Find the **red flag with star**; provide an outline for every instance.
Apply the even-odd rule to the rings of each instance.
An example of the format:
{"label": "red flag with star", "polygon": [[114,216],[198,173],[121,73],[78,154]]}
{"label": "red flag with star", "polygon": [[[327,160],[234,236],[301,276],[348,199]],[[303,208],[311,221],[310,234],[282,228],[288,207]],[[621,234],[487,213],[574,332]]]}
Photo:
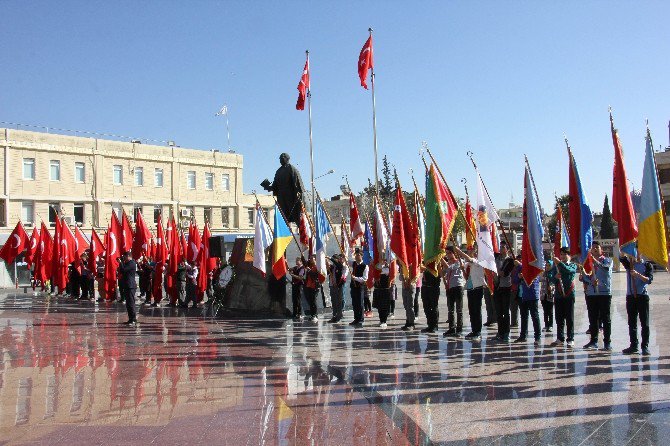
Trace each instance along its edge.
{"label": "red flag with star", "polygon": [[368,69],[373,69],[373,55],[372,34],[370,36],[364,45],[359,55],[358,66],[358,71],[361,84],[362,88],[368,89],[367,82]]}
{"label": "red flag with star", "polygon": [[305,102],[310,89],[309,59],[307,58],[302,74],[301,78],[297,87],[299,93],[296,105],[296,110],[304,110]]}

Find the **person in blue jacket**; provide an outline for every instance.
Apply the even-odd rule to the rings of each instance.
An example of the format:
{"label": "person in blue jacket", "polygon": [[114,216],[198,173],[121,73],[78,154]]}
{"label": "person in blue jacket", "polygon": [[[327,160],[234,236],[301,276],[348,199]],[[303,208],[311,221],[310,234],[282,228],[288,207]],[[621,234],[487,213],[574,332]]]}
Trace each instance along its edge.
{"label": "person in blue jacket", "polygon": [[582,271],[580,275],[580,281],[584,282],[589,326],[590,341],[582,348],[587,349],[598,349],[598,343],[599,325],[602,324],[603,328],[603,337],[604,345],[603,350],[611,352],[611,302],[612,298],[611,291],[612,260],[604,255],[599,242],[594,241],[590,252],[593,266],[591,274]]}
{"label": "person in blue jacket", "polygon": [[628,319],[630,346],[622,351],[626,354],[638,353],[637,319],[640,319],[641,333],[641,352],[644,356],[650,354],[648,347],[649,343],[649,304],[648,285],[652,283],[653,279],[653,268],[651,263],[643,261],[639,255],[634,258],[626,255],[619,258],[626,271],[627,277],[627,284],[626,307]]}

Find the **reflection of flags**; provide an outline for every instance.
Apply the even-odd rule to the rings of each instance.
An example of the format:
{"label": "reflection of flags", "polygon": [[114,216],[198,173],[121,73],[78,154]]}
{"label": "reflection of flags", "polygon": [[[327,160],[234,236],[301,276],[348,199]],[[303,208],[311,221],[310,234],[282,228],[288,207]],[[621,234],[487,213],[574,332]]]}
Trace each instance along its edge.
{"label": "reflection of flags", "polygon": [[309,59],[307,59],[302,73],[301,78],[297,87],[299,93],[296,105],[296,110],[304,110],[305,101],[310,88],[309,65]]}
{"label": "reflection of flags", "polygon": [[539,210],[533,194],[530,179],[530,172],[526,167],[524,189],[523,222],[522,261],[522,270],[523,278],[528,286],[544,271],[544,259],[542,247],[543,230]]}
{"label": "reflection of flags", "polygon": [[325,212],[319,199],[316,201],[315,218],[315,245],[316,265],[319,272],[319,281],[324,282],[327,275],[326,256],[326,246],[328,239],[328,234],[332,232]]}
{"label": "reflection of flags", "polygon": [[[569,205],[569,245],[571,255],[580,254],[580,263],[584,263],[593,241],[592,226],[593,216],[584,193],[576,163],[573,154],[568,146],[569,164],[569,194],[570,198]],[[586,270],[587,274],[591,272]]]}
{"label": "reflection of flags", "polygon": [[495,223],[500,219],[494,208],[489,196],[484,187],[482,179],[476,168],[477,178],[477,206],[475,220],[475,226],[478,248],[477,257],[483,267],[491,271],[497,271],[494,254],[495,250],[492,231],[495,231]]}
{"label": "reflection of flags", "polygon": [[281,277],[285,276],[288,270],[287,268],[287,264],[284,258],[284,254],[292,239],[292,233],[283,217],[277,204],[275,204],[274,215],[274,240],[272,250],[272,270],[275,277],[278,281]]}
{"label": "reflection of flags", "polygon": [[444,256],[449,237],[454,224],[457,210],[457,205],[455,199],[447,187],[438,176],[435,166],[432,163],[427,173],[425,206],[426,216],[426,234],[424,250],[424,262],[429,272],[437,277],[437,264]]}
{"label": "reflection of flags", "polygon": [[8,265],[11,264],[18,255],[25,250],[28,245],[29,241],[28,237],[22,223],[19,221],[7,240],[0,251],[0,256]]}
{"label": "reflection of flags", "polygon": [[256,208],[256,220],[255,225],[254,248],[253,266],[260,271],[264,278],[266,274],[266,249],[272,244],[273,238],[272,232],[265,220],[261,207],[257,203]]}
{"label": "reflection of flags", "polygon": [[558,204],[556,214],[556,234],[555,232],[553,251],[555,257],[560,257],[560,248],[569,248],[569,243],[568,232],[564,220],[561,207]]}
{"label": "reflection of flags", "polygon": [[614,127],[612,116],[610,112],[611,130],[614,148],[613,186],[612,203],[612,216],[618,225],[618,233],[620,249],[624,253],[635,256],[636,252],[635,242],[638,234],[638,231],[626,174],[622,150],[617,131]]}
{"label": "reflection of flags", "polygon": [[640,253],[648,260],[653,261],[664,267],[668,265],[668,255],[666,235],[666,227],[661,200],[651,138],[649,130],[647,128],[645,158],[643,173],[639,220],[638,247]]}
{"label": "reflection of flags", "polygon": [[349,196],[350,220],[351,237],[351,241],[352,245],[357,241],[357,239],[363,236],[364,232],[354,195],[350,191]]}
{"label": "reflection of flags", "polygon": [[367,89],[367,78],[368,70],[373,68],[373,57],[372,34],[365,43],[359,55],[358,70],[361,86]]}

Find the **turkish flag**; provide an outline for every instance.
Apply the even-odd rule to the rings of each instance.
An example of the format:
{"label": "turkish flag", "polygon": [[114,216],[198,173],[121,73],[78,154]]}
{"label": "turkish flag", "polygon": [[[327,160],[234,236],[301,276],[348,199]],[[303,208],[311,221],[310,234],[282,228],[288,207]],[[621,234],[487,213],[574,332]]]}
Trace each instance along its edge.
{"label": "turkish flag", "polygon": [[183,231],[181,231],[180,234],[180,247],[181,245],[180,254],[180,261],[186,255],[187,249],[187,243]]}
{"label": "turkish flag", "polygon": [[198,295],[198,300],[201,300],[207,288],[207,282],[209,274],[213,269],[209,254],[209,239],[211,235],[208,224],[206,222],[203,232],[197,259],[199,271],[197,287]]}
{"label": "turkish flag", "polygon": [[150,247],[151,234],[143,218],[142,214],[139,210],[136,215],[135,230],[131,251],[134,259],[139,259],[143,255],[149,255]]}
{"label": "turkish flag", "polygon": [[65,266],[64,269],[67,273],[67,265],[68,265],[76,260],[76,253],[77,249],[76,244],[77,244],[75,236],[71,229],[67,224],[63,222],[61,228],[62,228],[61,245],[61,264]]}
{"label": "turkish flag", "polygon": [[201,241],[200,236],[196,224],[192,221],[189,228],[189,232],[186,258],[188,262],[196,262]]}
{"label": "turkish flag", "polygon": [[303,204],[302,208],[302,212],[300,213],[299,226],[298,224],[299,234],[299,238],[300,242],[305,248],[309,248],[312,235],[311,226],[306,212]]}
{"label": "turkish flag", "polygon": [[92,229],[91,238],[90,249],[90,253],[88,263],[88,267],[91,272],[95,273],[97,269],[97,260],[100,255],[104,252],[104,246],[98,235],[94,229]]}
{"label": "turkish flag", "polygon": [[28,247],[29,239],[21,221],[19,221],[7,240],[0,251],[0,256],[8,265],[12,263],[16,257]]}
{"label": "turkish flag", "polygon": [[181,252],[181,245],[179,242],[179,235],[174,218],[171,216],[165,236],[169,238],[167,245],[169,250],[169,256],[167,268],[167,278],[166,282],[167,288],[167,292],[170,297],[170,302],[175,303],[178,297],[177,292],[178,292],[175,281],[178,265],[181,259],[180,250]]}
{"label": "turkish flag", "polygon": [[65,280],[61,278],[60,269],[60,261],[61,231],[62,222],[59,216],[56,215],[53,242],[51,246],[51,251],[50,262],[51,266],[49,271],[51,272],[50,276],[52,279],[52,286],[58,287],[59,291],[65,289]]}
{"label": "turkish flag", "polygon": [[350,226],[351,240],[352,247],[358,239],[364,235],[364,231],[363,226],[361,222],[359,213],[357,207],[356,201],[354,195],[350,191],[349,196],[350,220]]}
{"label": "turkish flag", "polygon": [[89,247],[89,242],[77,225],[75,228],[75,260],[79,260],[81,256]]}
{"label": "turkish flag", "polygon": [[368,70],[373,68],[373,55],[372,34],[368,39],[361,50],[359,57],[358,64],[358,70],[361,86],[367,89],[367,78]]}
{"label": "turkish flag", "polygon": [[29,239],[29,242],[27,247],[27,251],[24,257],[25,261],[30,268],[32,266],[35,260],[35,256],[37,252],[39,247],[40,235],[36,225],[35,226]]}
{"label": "turkish flag", "polygon": [[36,254],[35,255],[35,280],[44,283],[52,276],[52,265],[51,260],[53,240],[46,225],[42,221],[40,232],[40,237]]}
{"label": "turkish flag", "polygon": [[126,213],[124,209],[122,219],[123,238],[121,243],[122,247],[122,253],[132,250],[133,238],[133,231]]}
{"label": "turkish flag", "polygon": [[163,274],[168,254],[166,244],[165,235],[162,224],[162,216],[159,215],[157,226],[155,261],[156,262],[152,293],[154,299],[154,303],[160,302],[163,296],[162,290],[163,286]]}
{"label": "turkish flag", "polygon": [[106,238],[106,250],[104,278],[105,289],[107,300],[111,300],[115,298],[116,280],[116,273],[118,264],[117,260],[121,255],[123,232],[122,225],[115,212],[112,212],[111,223]]}
{"label": "turkish flag", "polygon": [[309,59],[307,59],[305,64],[301,78],[297,87],[299,93],[296,105],[296,110],[304,110],[305,101],[310,89]]}

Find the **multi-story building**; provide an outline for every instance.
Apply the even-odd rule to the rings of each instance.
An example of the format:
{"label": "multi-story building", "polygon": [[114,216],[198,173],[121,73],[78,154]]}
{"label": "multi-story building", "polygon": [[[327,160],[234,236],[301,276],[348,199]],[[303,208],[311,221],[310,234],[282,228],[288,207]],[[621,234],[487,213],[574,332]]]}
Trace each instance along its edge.
{"label": "multi-story building", "polygon": [[[201,227],[207,220],[214,233],[248,234],[253,232],[255,196],[243,193],[243,159],[242,154],[181,148],[172,144],[165,146],[143,144],[139,141],[128,142],[18,130],[4,128],[0,130],[0,161],[4,167],[0,172],[2,191],[0,195],[0,234],[8,234],[19,219],[28,227],[43,221],[52,227],[59,212],[71,223],[86,228],[106,228],[113,211],[121,215],[124,210],[132,221],[140,211],[150,228],[154,228],[160,213],[165,225],[172,212],[183,225],[193,216]],[[275,201],[269,196],[263,194],[260,198],[262,207],[270,209]]]}

